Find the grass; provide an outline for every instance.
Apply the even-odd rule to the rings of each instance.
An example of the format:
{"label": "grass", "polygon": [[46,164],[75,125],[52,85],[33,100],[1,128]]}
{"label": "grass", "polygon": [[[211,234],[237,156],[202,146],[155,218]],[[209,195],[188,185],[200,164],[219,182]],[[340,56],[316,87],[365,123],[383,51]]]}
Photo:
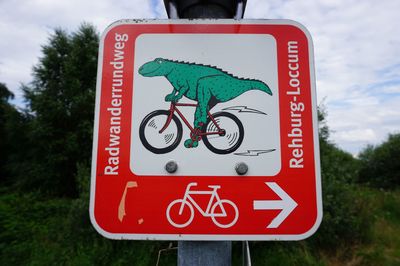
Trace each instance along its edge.
{"label": "grass", "polygon": [[361,260],[361,265],[400,265],[400,190],[388,192],[369,190],[372,196],[371,198],[375,205],[376,220],[374,224],[373,237],[373,241],[362,247],[361,247],[357,253]]}
{"label": "grass", "polygon": [[392,191],[384,191],[368,188],[361,188],[360,195],[363,201],[368,201],[371,207],[370,211],[374,214],[374,218],[372,230],[370,237],[365,243],[361,243],[355,244],[349,247],[347,246],[338,249],[333,253],[324,251],[320,253],[321,258],[325,261],[326,265],[332,266],[347,265],[351,266],[360,265],[370,265],[391,266],[400,265],[400,190]]}

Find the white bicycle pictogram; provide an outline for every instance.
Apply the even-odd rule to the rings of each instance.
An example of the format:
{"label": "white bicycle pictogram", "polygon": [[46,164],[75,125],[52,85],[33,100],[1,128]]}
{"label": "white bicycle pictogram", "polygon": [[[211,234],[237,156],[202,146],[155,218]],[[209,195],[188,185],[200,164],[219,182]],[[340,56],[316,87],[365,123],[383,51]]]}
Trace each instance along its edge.
{"label": "white bicycle pictogram", "polygon": [[[237,206],[232,201],[225,199],[220,199],[217,190],[222,187],[218,185],[209,185],[208,187],[212,189],[207,191],[191,191],[191,187],[197,186],[197,183],[193,182],[188,184],[183,198],[172,201],[167,207],[166,214],[168,220],[173,227],[182,228],[187,226],[194,220],[194,206],[203,217],[210,217],[216,226],[223,228],[228,228],[232,226],[237,222],[239,214]],[[209,201],[205,210],[202,209],[197,202],[193,199],[192,195],[210,195]],[[233,216],[230,220],[228,216]],[[175,220],[174,222],[173,215],[175,215]]]}

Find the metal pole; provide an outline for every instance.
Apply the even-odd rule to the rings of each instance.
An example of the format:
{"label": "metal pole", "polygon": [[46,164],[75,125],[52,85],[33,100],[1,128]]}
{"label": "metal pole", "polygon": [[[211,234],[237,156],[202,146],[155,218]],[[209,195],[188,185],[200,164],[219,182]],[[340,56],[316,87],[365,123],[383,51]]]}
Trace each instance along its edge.
{"label": "metal pole", "polygon": [[232,263],[232,245],[231,241],[178,241],[178,266],[230,266]]}
{"label": "metal pole", "polygon": [[[206,1],[194,0],[190,1],[168,0],[164,1],[169,18],[175,19],[184,18],[212,18],[216,19],[221,18],[232,18],[239,19],[243,18],[246,0],[236,0],[236,6],[228,5],[233,1],[219,0],[213,0]],[[232,241],[178,241],[178,266],[230,266],[232,263]]]}
{"label": "metal pole", "polygon": [[243,17],[247,1],[248,0],[164,0],[165,7],[169,18],[173,19],[186,18],[212,18],[217,19],[221,18],[224,19],[231,18],[238,19],[242,19]]}

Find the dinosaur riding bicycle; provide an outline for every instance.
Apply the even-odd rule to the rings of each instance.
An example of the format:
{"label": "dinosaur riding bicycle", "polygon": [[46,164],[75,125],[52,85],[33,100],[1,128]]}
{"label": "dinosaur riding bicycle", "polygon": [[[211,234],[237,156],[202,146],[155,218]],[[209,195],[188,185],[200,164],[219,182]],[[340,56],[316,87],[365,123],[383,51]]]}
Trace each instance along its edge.
{"label": "dinosaur riding bicycle", "polygon": [[[185,148],[196,148],[200,140],[203,140],[206,146],[212,151],[219,154],[226,154],[235,151],[240,145],[243,140],[244,134],[243,126],[239,119],[231,113],[225,112],[218,112],[212,115],[210,111],[216,104],[226,102],[231,100],[250,90],[260,90],[272,96],[270,88],[263,82],[258,80],[238,78],[216,67],[170,60],[161,58],[157,58],[154,60],[143,64],[139,69],[138,73],[145,77],[149,77],[164,76],[170,83],[173,87],[172,92],[165,96],[165,102],[171,102],[170,110],[158,110],[151,113],[144,118],[140,126],[139,132],[141,141],[146,148],[155,153],[166,153],[171,151],[176,148],[180,141],[182,136],[182,125],[180,121],[174,113],[176,112],[188,127],[191,131],[190,136],[184,143]],[[172,132],[164,135],[164,139],[166,146],[162,145],[153,145],[150,140],[148,128],[152,128],[159,134],[164,132],[171,124],[172,121],[174,125]],[[188,122],[178,108],[178,106],[187,106],[196,107],[193,126]],[[226,143],[218,147],[213,142],[213,137],[225,137]],[[183,104],[178,102],[183,96],[192,100],[197,101],[197,104]],[[228,130],[229,127],[233,127],[233,130]]]}

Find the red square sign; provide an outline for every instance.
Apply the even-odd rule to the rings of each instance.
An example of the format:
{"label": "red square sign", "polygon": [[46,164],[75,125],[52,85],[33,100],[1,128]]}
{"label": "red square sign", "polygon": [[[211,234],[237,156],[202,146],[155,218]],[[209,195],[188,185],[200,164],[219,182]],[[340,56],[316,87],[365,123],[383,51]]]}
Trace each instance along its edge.
{"label": "red square sign", "polygon": [[90,207],[91,221],[98,232],[106,237],[116,239],[226,240],[298,240],[308,237],[316,231],[322,219],[322,209],[317,117],[312,43],[308,32],[298,23],[285,20],[205,20],[125,21],[112,24],[101,37],[97,83]]}

